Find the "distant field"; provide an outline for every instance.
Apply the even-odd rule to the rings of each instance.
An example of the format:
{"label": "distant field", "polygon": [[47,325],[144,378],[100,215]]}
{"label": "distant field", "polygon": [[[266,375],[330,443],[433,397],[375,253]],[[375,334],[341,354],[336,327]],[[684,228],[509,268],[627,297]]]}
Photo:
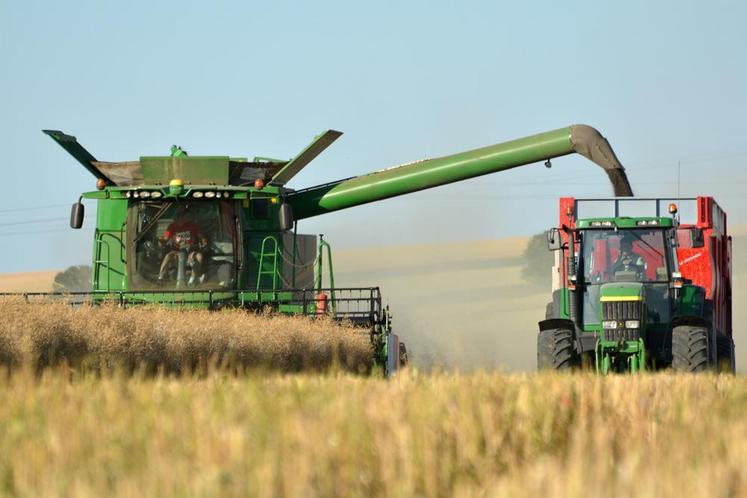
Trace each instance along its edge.
{"label": "distant field", "polygon": [[4,274],[0,274],[0,292],[50,292],[53,286],[54,278],[59,271],[40,271],[38,272],[8,273]]}
{"label": "distant field", "polygon": [[42,378],[20,373],[3,382],[0,398],[0,495],[29,497],[176,496],[431,497],[576,497],[580,496],[691,497],[747,497],[747,381],[744,377],[658,375],[598,377],[587,375],[502,375],[498,374],[402,376],[393,381],[342,375],[246,377],[214,375],[201,379],[78,376],[74,371],[46,373]]}

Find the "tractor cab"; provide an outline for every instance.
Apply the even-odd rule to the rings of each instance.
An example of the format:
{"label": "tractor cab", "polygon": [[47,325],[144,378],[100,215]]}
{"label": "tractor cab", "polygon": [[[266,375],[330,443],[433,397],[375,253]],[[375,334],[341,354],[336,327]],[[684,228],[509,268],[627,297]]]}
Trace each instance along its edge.
{"label": "tractor cab", "polygon": [[[658,328],[669,322],[671,315],[671,288],[672,276],[677,273],[677,263],[674,254],[674,231],[669,220],[664,219],[659,222],[671,226],[663,227],[620,228],[616,230],[608,228],[580,228],[576,234],[579,241],[580,251],[577,280],[583,292],[581,321],[585,329],[600,325],[604,328],[611,328],[613,319],[606,316],[603,304],[617,298],[620,294],[636,296],[646,303],[645,316],[649,322],[643,326]],[[636,327],[628,327],[615,321],[616,335],[622,335],[627,328],[640,328],[640,321],[631,320],[628,324]],[[583,221],[582,226],[589,224]]]}

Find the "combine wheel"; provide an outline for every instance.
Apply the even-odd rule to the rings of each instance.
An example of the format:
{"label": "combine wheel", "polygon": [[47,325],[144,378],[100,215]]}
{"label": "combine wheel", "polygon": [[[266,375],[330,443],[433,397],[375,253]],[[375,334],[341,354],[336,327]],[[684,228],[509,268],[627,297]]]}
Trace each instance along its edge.
{"label": "combine wheel", "polygon": [[736,370],[735,359],[735,347],[733,338],[723,335],[717,335],[716,339],[717,359],[717,367],[720,372],[735,374]]}
{"label": "combine wheel", "polygon": [[681,325],[673,328],[672,335],[672,367],[674,370],[687,372],[699,372],[706,371],[709,367],[710,349],[708,328],[700,326]]}
{"label": "combine wheel", "polygon": [[539,370],[548,369],[564,370],[572,367],[575,362],[575,353],[573,343],[573,331],[566,329],[548,329],[540,331],[538,335],[537,352],[537,362]]}

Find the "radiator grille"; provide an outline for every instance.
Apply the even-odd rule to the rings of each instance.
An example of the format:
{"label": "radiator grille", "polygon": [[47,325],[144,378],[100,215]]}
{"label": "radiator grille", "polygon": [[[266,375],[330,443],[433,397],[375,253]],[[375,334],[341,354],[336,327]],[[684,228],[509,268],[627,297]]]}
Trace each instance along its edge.
{"label": "radiator grille", "polygon": [[[609,301],[607,302],[602,302],[602,320],[615,320],[622,323],[626,320],[641,320],[643,301]],[[635,329],[625,328],[618,328],[614,329],[604,329],[605,339],[610,341],[631,340],[638,340],[640,336],[640,328]]]}

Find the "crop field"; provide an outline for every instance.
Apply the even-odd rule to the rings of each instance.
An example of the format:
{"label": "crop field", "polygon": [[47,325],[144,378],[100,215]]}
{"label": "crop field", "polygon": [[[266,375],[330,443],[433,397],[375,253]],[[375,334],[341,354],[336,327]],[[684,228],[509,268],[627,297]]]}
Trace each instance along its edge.
{"label": "crop field", "polygon": [[161,308],[120,308],[112,306],[74,308],[64,303],[27,303],[21,298],[0,299],[0,363],[15,369],[27,367],[36,370],[63,365],[77,371],[110,372],[116,370],[127,372],[142,370],[146,373],[197,373],[215,367],[239,372],[249,369],[275,370],[283,372],[322,371],[332,368],[359,373],[367,372],[373,354],[368,334],[349,326],[339,325],[329,320],[315,320],[298,317],[255,315],[236,310],[216,312],[204,310],[172,310]]}
{"label": "crop field", "polygon": [[[534,370],[535,322],[542,315],[548,292],[521,281],[522,239],[427,248],[420,246],[341,252],[336,267],[346,285],[380,283],[393,308],[395,329],[409,344],[414,367],[388,381],[367,366],[371,353],[368,335],[330,322],[235,312],[176,311],[163,309],[74,308],[64,305],[36,305],[10,299],[0,304],[0,496],[160,496],[228,496],[547,497],[618,496],[747,497],[747,380],[744,376],[651,374],[602,378],[589,374],[519,373]],[[745,366],[743,306],[735,312],[738,369]],[[745,292],[744,268],[735,268],[736,302]],[[388,266],[375,266],[377,254]]]}
{"label": "crop field", "polygon": [[59,368],[37,375],[29,371],[13,373],[0,390],[0,494],[7,496],[303,496],[308,497],[351,496],[538,496],[735,497],[747,495],[747,381],[743,377],[652,375],[600,378],[589,375],[529,374],[404,374],[392,381],[346,374],[237,376],[218,372],[199,377],[78,375]]}

